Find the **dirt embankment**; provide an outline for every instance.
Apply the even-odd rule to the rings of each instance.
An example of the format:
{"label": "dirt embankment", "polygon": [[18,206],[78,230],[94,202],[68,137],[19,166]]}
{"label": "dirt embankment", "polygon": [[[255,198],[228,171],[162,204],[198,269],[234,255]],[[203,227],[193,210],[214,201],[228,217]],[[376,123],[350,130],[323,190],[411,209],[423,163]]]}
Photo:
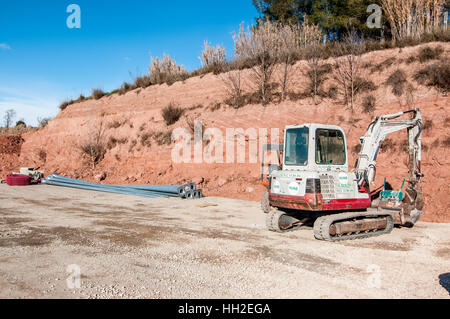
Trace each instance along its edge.
{"label": "dirt embankment", "polygon": [[[346,132],[349,152],[349,166],[353,166],[356,158],[359,139],[365,132],[373,116],[390,113],[417,107],[422,110],[426,126],[423,136],[424,151],[422,164],[424,173],[424,190],[426,202],[424,221],[450,222],[449,171],[449,98],[432,88],[421,85],[414,79],[414,74],[431,61],[424,63],[407,61],[409,57],[417,55],[422,46],[371,52],[363,56],[364,76],[375,84],[376,90],[358,95],[354,112],[336,99],[322,98],[316,103],[310,98],[274,103],[264,106],[257,104],[234,109],[223,103],[228,97],[222,77],[210,74],[176,83],[171,86],[163,85],[131,91],[121,96],[115,94],[96,101],[92,100],[70,106],[59,114],[45,129],[23,135],[24,140],[19,165],[44,168],[47,173],[58,172],[67,176],[92,180],[99,174],[106,176],[104,183],[131,183],[176,184],[192,180],[202,184],[206,194],[258,201],[264,190],[259,184],[260,158],[255,162],[249,160],[249,144],[265,143],[258,138],[261,129],[279,128],[281,136],[285,125],[313,122],[340,125]],[[194,145],[191,143],[191,163],[174,163],[172,154],[175,144],[168,142],[166,138],[175,128],[189,128],[189,123],[193,118],[203,121],[205,129],[218,129],[225,138],[227,128],[255,129],[255,136],[248,136],[243,139],[246,151],[245,163],[238,163],[238,148],[232,152],[223,145],[222,150],[210,150],[213,143],[203,142],[203,153],[224,153],[223,163],[194,163]],[[381,152],[378,159],[376,186],[381,186],[385,176],[394,188],[400,188],[403,178],[407,176],[405,144],[407,132],[400,132],[389,136],[391,142]],[[107,150],[103,159],[94,169],[80,150],[80,146],[100,133]],[[170,103],[174,103],[186,110],[183,116],[175,125],[166,126],[160,111]],[[291,89],[298,94],[306,89],[305,61],[299,61],[294,67]],[[406,73],[405,93],[399,97],[393,94],[392,88],[386,82],[390,75],[399,69]],[[362,111],[362,99],[370,94],[374,96],[377,108],[370,114]],[[246,84],[245,90],[249,92],[251,72],[247,70],[243,74]],[[324,85],[325,90],[336,84],[330,73]],[[450,45],[445,43],[426,44],[432,46],[442,45],[445,55],[449,55]],[[234,160],[227,164],[227,153],[234,154]]]}

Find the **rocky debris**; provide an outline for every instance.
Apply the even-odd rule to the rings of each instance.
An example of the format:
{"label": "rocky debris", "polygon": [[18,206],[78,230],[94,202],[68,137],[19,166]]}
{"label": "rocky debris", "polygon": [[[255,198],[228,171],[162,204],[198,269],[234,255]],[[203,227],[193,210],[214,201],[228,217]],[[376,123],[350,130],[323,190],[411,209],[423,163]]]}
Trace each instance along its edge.
{"label": "rocky debris", "polygon": [[107,173],[105,172],[102,173],[94,176],[94,178],[95,180],[101,182],[99,181],[104,181],[106,179],[107,175]]}

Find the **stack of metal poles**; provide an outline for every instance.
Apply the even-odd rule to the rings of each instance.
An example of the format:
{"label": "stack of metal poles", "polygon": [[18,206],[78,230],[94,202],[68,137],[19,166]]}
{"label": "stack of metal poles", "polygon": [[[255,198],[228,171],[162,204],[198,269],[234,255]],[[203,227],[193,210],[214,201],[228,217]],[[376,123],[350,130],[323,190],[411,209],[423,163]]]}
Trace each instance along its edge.
{"label": "stack of metal poles", "polygon": [[202,198],[203,194],[202,190],[198,189],[196,183],[190,183],[183,185],[106,185],[88,182],[84,181],[61,176],[57,174],[53,174],[42,180],[42,184],[74,188],[80,189],[97,191],[128,195],[132,195],[152,198],[169,197],[178,197],[188,199],[193,199]]}

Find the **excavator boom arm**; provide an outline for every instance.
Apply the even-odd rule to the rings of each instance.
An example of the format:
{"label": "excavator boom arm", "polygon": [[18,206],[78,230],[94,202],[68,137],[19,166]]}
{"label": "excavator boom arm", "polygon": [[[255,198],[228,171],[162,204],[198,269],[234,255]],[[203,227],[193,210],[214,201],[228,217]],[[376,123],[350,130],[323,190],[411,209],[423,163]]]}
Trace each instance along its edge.
{"label": "excavator boom arm", "polygon": [[[359,187],[363,187],[365,183],[369,187],[374,181],[376,170],[376,162],[381,142],[390,134],[407,128],[408,136],[409,174],[409,183],[415,184],[419,182],[422,176],[420,164],[421,162],[421,134],[423,126],[422,121],[422,117],[419,109],[414,109],[408,111],[385,115],[378,117],[370,124],[366,133],[360,140],[362,146],[361,151],[358,156],[358,160],[355,168]],[[408,113],[413,113],[414,116],[410,119],[404,120],[397,119]]]}

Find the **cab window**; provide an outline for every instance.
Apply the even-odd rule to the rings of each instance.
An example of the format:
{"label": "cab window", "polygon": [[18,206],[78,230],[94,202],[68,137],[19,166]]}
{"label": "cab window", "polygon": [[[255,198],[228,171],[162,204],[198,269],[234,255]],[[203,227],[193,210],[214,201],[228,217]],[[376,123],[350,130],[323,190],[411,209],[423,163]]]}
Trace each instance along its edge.
{"label": "cab window", "polygon": [[346,154],[344,136],[342,132],[338,130],[322,129],[318,129],[316,132],[316,164],[321,165],[344,165],[346,162]]}
{"label": "cab window", "polygon": [[285,165],[298,166],[306,166],[308,163],[308,146],[309,132],[309,128],[303,127],[304,128],[289,129],[286,133],[286,144],[285,161]]}

